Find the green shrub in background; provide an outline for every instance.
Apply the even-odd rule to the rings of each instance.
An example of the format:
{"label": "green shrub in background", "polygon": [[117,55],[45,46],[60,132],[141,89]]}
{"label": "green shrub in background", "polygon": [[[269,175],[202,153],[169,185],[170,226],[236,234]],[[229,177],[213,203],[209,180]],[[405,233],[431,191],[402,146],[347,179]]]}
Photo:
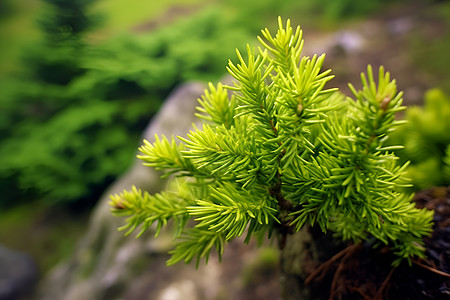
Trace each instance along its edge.
{"label": "green shrub in background", "polygon": [[412,179],[415,190],[430,188],[432,186],[437,186],[450,185],[450,99],[441,89],[431,89],[425,95],[424,107],[412,107],[408,109],[406,116],[407,124],[392,134],[392,143],[405,145],[404,149],[396,150],[396,154],[400,157],[403,162],[410,161],[410,165],[407,170],[408,176]]}
{"label": "green shrub in background", "polygon": [[[0,150],[0,175],[2,188],[5,192],[0,203],[5,204],[11,203],[25,190],[44,197],[47,202],[69,202],[85,199],[94,200],[107,184],[125,170],[132,161],[140,133],[162,101],[176,85],[186,80],[218,78],[224,73],[224,60],[247,35],[246,31],[237,29],[225,18],[221,17],[220,11],[215,9],[201,12],[194,18],[179,22],[169,27],[141,36],[120,36],[100,46],[84,46],[77,61],[77,71],[69,81],[58,82],[37,76],[41,81],[29,79],[9,81],[2,90],[0,131],[2,135]],[[71,50],[66,55],[71,57]]]}
{"label": "green shrub in background", "polygon": [[232,0],[223,0],[239,17],[239,20],[243,25],[256,31],[263,26],[276,25],[273,21],[275,15],[283,15],[306,22],[309,26],[319,27],[324,26],[336,26],[338,21],[345,21],[370,15],[384,8],[393,2],[400,2],[401,0],[392,1],[384,0],[368,0],[364,1],[352,0],[304,0],[300,1],[296,0],[277,1],[269,0],[250,0],[246,1]]}
{"label": "green shrub in background", "polygon": [[11,13],[12,9],[10,2],[5,0],[0,0],[0,16],[7,16]]}
{"label": "green shrub in background", "polygon": [[63,85],[67,84],[74,78],[84,72],[79,62],[83,56],[83,51],[85,46],[84,35],[98,25],[99,16],[95,15],[90,15],[87,13],[90,6],[98,0],[44,0],[45,5],[41,14],[38,19],[38,24],[44,34],[42,40],[33,44],[24,54],[24,59],[29,71],[30,77],[38,82],[42,82],[59,85]]}
{"label": "green shrub in background", "polygon": [[[177,84],[187,80],[217,80],[224,72],[225,58],[231,56],[235,48],[241,46],[242,41],[250,39],[255,31],[273,19],[273,14],[301,12],[310,4],[292,0],[280,2],[272,0],[256,1],[243,1],[228,0],[197,13],[187,20],[141,35],[124,35],[113,38],[100,45],[88,45],[83,36],[98,24],[99,17],[88,15],[87,10],[93,0],[46,0],[47,6],[40,25],[45,34],[42,41],[27,48],[24,62],[27,72],[20,79],[3,82],[0,89],[0,186],[3,195],[0,204],[10,204],[27,195],[43,197],[46,202],[73,202],[81,199],[94,200],[109,182],[123,172],[132,161],[140,133],[162,101]],[[326,4],[318,10],[327,9]]]}
{"label": "green shrub in background", "polygon": [[323,10],[323,17],[327,19],[336,20],[351,17],[358,17],[366,15],[380,9],[388,4],[394,1],[384,0],[368,0],[364,1],[346,0],[329,1],[325,0],[321,0],[317,1],[312,1],[317,5],[317,9]]}
{"label": "green shrub in background", "polygon": [[427,73],[427,80],[432,80],[432,86],[439,86],[447,95],[450,94],[450,57],[449,53],[450,45],[450,1],[434,1],[433,5],[426,10],[425,16],[431,19],[439,25],[439,29],[431,35],[429,30],[421,30],[417,32],[412,36],[410,45],[411,53],[410,52],[411,61],[421,69]]}
{"label": "green shrub in background", "polygon": [[444,162],[443,169],[443,173],[444,185],[446,185],[450,186],[450,144],[449,144],[446,151],[445,156],[443,159],[443,164]]}
{"label": "green shrub in background", "polygon": [[[1,141],[0,156],[2,164],[0,173],[1,183],[4,194],[0,203],[5,204],[13,200],[10,195],[14,195],[14,200],[18,200],[20,194],[17,181],[21,181],[21,186],[48,190],[50,180],[48,166],[54,170],[64,170],[66,176],[70,177],[71,172],[65,172],[67,160],[62,164],[57,152],[63,148],[54,146],[65,142],[62,138],[65,134],[51,135],[48,127],[52,124],[58,123],[54,121],[77,99],[66,95],[67,85],[75,78],[84,72],[80,64],[85,46],[83,39],[84,34],[90,29],[94,19],[85,15],[91,0],[77,0],[73,1],[57,0],[46,0],[40,23],[43,39],[26,48],[23,62],[26,66],[26,71],[20,78],[8,80],[2,84],[0,102],[2,122],[0,124]],[[60,126],[57,130],[64,132],[71,131],[59,123]],[[69,182],[62,184],[58,182],[62,186],[67,185],[68,191],[72,190]]]}

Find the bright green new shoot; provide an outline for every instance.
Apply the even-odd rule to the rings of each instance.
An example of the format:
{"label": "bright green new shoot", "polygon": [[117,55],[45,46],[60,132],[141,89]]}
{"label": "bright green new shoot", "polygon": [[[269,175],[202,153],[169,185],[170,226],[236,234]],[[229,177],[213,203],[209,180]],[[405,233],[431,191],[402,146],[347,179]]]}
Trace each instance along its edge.
{"label": "bright green new shoot", "polygon": [[[398,92],[395,81],[380,66],[377,79],[370,65],[362,76],[362,91],[350,85],[354,98],[345,97],[335,89],[325,89],[326,83],[332,79],[331,70],[321,71],[325,56],[306,57],[301,55],[303,44],[301,28],[292,29],[289,19],[285,27],[279,18],[279,29],[274,37],[266,28],[259,39],[262,48],[255,49],[249,46],[245,55],[237,52],[238,62],[229,62],[227,69],[235,79],[234,86],[212,85],[200,100],[199,115],[204,125],[192,131],[178,142],[157,136],[154,144],[144,141],[139,157],[148,166],[163,170],[169,175],[187,178],[178,193],[164,193],[153,195],[134,189],[112,197],[113,214],[130,217],[123,228],[130,232],[140,226],[142,232],[153,224],[157,223],[157,234],[172,218],[177,224],[176,246],[168,263],[207,259],[213,246],[221,256],[226,242],[246,234],[247,243],[251,237],[278,236],[280,240],[306,226],[319,226],[324,232],[330,230],[345,240],[362,241],[374,237],[382,244],[389,245],[399,258],[396,262],[425,254],[422,238],[431,232],[432,211],[417,209],[411,201],[412,195],[403,193],[401,188],[408,185],[402,174],[407,165],[399,165],[393,151],[399,147],[384,145],[391,131],[403,122],[395,120],[395,114],[402,109],[402,93]],[[195,228],[186,228],[188,219],[195,219]]]}

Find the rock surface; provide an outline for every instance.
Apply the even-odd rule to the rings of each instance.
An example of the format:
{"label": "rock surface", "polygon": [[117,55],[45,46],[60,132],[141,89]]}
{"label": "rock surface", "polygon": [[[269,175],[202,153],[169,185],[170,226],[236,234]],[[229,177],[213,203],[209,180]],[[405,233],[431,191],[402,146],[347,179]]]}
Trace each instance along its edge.
{"label": "rock surface", "polygon": [[[165,261],[170,257],[167,253],[172,245],[172,235],[171,231],[162,232],[158,238],[153,238],[154,231],[150,229],[138,239],[131,236],[125,237],[123,232],[119,232],[117,228],[124,224],[124,220],[110,214],[109,199],[111,194],[119,193],[133,185],[143,190],[155,193],[166,187],[166,182],[160,179],[160,173],[143,165],[137,160],[132,168],[106,191],[94,210],[86,227],[86,233],[72,257],[58,266],[40,283],[36,299],[43,300],[108,300],[113,299],[136,300],[156,300],[239,299],[278,299],[279,295],[277,263],[278,254],[273,246],[258,248],[255,242],[244,246],[242,240],[238,239],[228,244],[221,263],[216,256],[211,256],[207,265],[200,265],[199,270],[193,265],[178,264],[167,268]],[[168,136],[185,135],[196,120],[194,116],[197,100],[203,93],[206,86],[200,83],[188,83],[175,90],[164,103],[159,113],[151,122],[142,137],[153,142],[155,134]],[[261,249],[269,249],[261,255],[272,257],[261,264],[258,259]],[[228,78],[222,81],[230,85]]]}
{"label": "rock surface", "polygon": [[15,300],[24,299],[24,297],[28,297],[31,293],[37,280],[38,272],[36,264],[28,255],[16,252],[0,245],[0,300]]}
{"label": "rock surface", "polygon": [[[132,168],[106,191],[100,200],[91,216],[86,233],[71,259],[57,266],[40,285],[37,299],[88,300],[111,299],[112,295],[116,296],[126,292],[133,284],[139,273],[152,260],[151,255],[166,250],[167,242],[156,241],[149,231],[143,238],[124,237],[123,233],[116,229],[123,224],[125,220],[111,216],[109,204],[109,195],[121,192],[125,189],[129,189],[132,185],[152,193],[158,192],[165,187],[165,182],[160,179],[160,173],[142,165],[140,161],[136,161]],[[156,133],[168,136],[185,134],[194,121],[194,115],[197,99],[204,91],[206,85],[199,83],[188,83],[175,90],[165,102],[159,113],[151,122],[143,134],[143,138],[153,142]],[[183,284],[184,289],[190,284]],[[167,295],[172,291],[168,290]]]}

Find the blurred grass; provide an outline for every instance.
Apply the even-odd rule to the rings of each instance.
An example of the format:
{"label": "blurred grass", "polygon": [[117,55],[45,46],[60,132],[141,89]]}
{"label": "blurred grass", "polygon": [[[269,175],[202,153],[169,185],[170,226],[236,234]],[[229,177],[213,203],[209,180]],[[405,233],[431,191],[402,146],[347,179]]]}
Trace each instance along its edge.
{"label": "blurred grass", "polygon": [[[30,44],[41,36],[40,30],[37,24],[37,20],[43,6],[42,0],[23,0],[19,1],[11,0],[3,0],[9,11],[0,15],[0,80],[12,72],[21,71],[22,65],[20,62],[23,48]],[[164,14],[172,7],[177,6],[191,6],[212,1],[208,0],[176,0],[154,1],[130,0],[101,0],[93,4],[92,8],[92,13],[98,13],[102,20],[100,26],[94,30],[88,35],[97,38],[110,36],[127,30],[141,23],[155,19]]]}
{"label": "blurred grass", "polygon": [[8,11],[0,16],[0,79],[6,74],[20,69],[19,61],[22,48],[32,41],[38,38],[40,35],[39,29],[35,21],[35,16],[42,6],[41,0],[24,0],[20,1],[4,0],[6,4],[4,4],[8,9]]}
{"label": "blurred grass", "polygon": [[169,9],[172,7],[197,4],[207,2],[207,0],[176,0],[154,1],[130,0],[102,0],[92,6],[92,12],[102,14],[106,17],[100,29],[101,32],[109,34],[119,32],[149,20],[157,18],[165,13]]}
{"label": "blurred grass", "polygon": [[[323,29],[334,29],[336,24],[362,18],[367,16],[364,9],[365,5],[357,5],[363,7],[355,12],[344,10],[353,0],[338,0],[334,6],[326,6],[326,8],[312,0],[278,2],[271,0],[252,0],[244,2],[237,0],[176,0],[154,1],[132,0],[98,0],[92,4],[90,12],[97,15],[100,20],[100,26],[88,33],[87,37],[92,41],[101,41],[113,35],[127,31],[136,26],[170,15],[170,9],[174,9],[173,13],[181,14],[184,8],[196,8],[216,4],[223,5],[224,13],[232,15],[237,13],[243,15],[249,24],[242,24],[246,26],[252,23],[259,29],[260,25],[253,21],[263,19],[266,14],[267,22],[271,22],[274,13],[282,14],[286,18],[291,18],[304,26],[310,24]],[[3,0],[8,12],[0,15],[0,79],[4,78],[8,73],[21,70],[20,60],[22,49],[41,36],[37,23],[37,19],[42,10],[43,0]],[[378,1],[371,0],[372,6]]]}

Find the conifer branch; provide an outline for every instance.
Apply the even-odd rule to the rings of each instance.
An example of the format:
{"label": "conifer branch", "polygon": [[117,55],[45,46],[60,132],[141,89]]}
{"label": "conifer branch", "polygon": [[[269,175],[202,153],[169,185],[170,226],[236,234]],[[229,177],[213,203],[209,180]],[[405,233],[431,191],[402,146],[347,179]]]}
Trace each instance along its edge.
{"label": "conifer branch", "polygon": [[172,193],[164,192],[159,194],[151,195],[133,186],[131,191],[125,191],[118,195],[111,196],[111,200],[112,212],[118,216],[127,216],[126,224],[118,229],[121,230],[126,230],[126,235],[130,234],[140,226],[141,227],[136,237],[141,236],[153,223],[157,223],[155,236],[158,236],[162,228],[167,225],[169,220],[173,219],[176,223],[176,232],[178,236],[184,227],[189,218],[187,207],[191,202]]}
{"label": "conifer branch", "polygon": [[201,112],[196,114],[197,117],[219,126],[223,125],[227,128],[231,128],[234,124],[234,120],[236,104],[235,96],[233,95],[229,99],[227,90],[219,83],[216,89],[210,82],[209,85],[209,90],[206,90],[204,95],[198,100],[201,107],[197,107],[198,111]]}
{"label": "conifer branch", "polygon": [[[203,122],[203,126],[192,130],[180,143],[156,136],[154,144],[144,141],[139,157],[146,165],[188,179],[183,187],[189,190],[189,197],[183,197],[181,192],[150,195],[136,190],[113,196],[111,203],[115,214],[128,216],[127,223],[123,228],[131,232],[142,224],[142,232],[153,223],[158,223],[157,232],[172,218],[178,223],[179,235],[169,263],[207,260],[212,249],[216,248],[220,259],[226,242],[247,233],[245,243],[253,236],[275,232],[280,239],[281,249],[288,235],[304,227],[317,225],[324,231],[331,230],[345,240],[359,241],[374,238],[381,244],[389,245],[398,256],[397,265],[402,260],[424,255],[422,238],[431,232],[432,212],[415,208],[411,202],[412,196],[401,189],[409,184],[403,175],[407,164],[399,165],[393,151],[401,146],[386,145],[389,135],[402,122],[395,119],[395,114],[403,109],[402,96],[390,74],[380,67],[376,78],[370,65],[361,76],[362,90],[349,85],[355,99],[346,98],[335,89],[326,89],[325,85],[332,79],[331,70],[321,71],[326,56],[303,57],[301,53],[303,46],[302,32],[299,27],[292,29],[288,20],[284,28],[280,17],[278,32],[273,36],[266,28],[258,38],[262,46],[257,53],[248,45],[246,58],[237,50],[238,63],[229,61],[227,69],[235,79],[234,86],[211,85],[199,101],[198,116]],[[188,218],[196,222],[194,228],[185,228]]]}
{"label": "conifer branch", "polygon": [[143,141],[145,144],[138,149],[143,154],[136,156],[143,161],[145,166],[152,167],[158,170],[165,170],[165,177],[175,173],[192,174],[195,172],[194,168],[191,162],[183,157],[181,153],[186,147],[182,144],[177,145],[173,137],[170,142],[164,135],[161,139],[158,135],[155,135],[155,142],[152,144],[146,140]]}
{"label": "conifer branch", "polygon": [[207,230],[198,229],[198,228],[188,229],[182,234],[174,250],[170,251],[172,257],[167,261],[167,265],[172,265],[178,262],[183,261],[188,264],[195,258],[196,262],[196,267],[198,269],[201,259],[205,259],[205,263],[207,263],[209,258],[210,253],[213,247],[216,249],[220,260],[223,254],[224,250],[225,241],[223,233],[219,233]]}

